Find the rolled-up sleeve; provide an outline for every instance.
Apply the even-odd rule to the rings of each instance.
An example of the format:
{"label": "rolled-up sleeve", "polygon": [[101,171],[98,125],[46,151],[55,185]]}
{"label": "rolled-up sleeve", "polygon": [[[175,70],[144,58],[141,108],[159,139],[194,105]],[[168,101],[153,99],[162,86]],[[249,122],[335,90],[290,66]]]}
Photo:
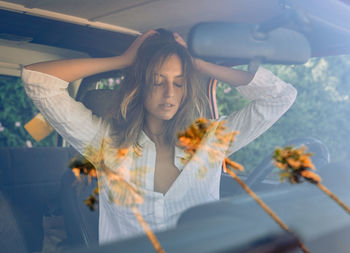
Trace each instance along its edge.
{"label": "rolled-up sleeve", "polygon": [[239,134],[235,137],[235,141],[230,145],[226,153],[227,156],[245,146],[263,133],[269,128],[289,109],[295,100],[297,93],[296,89],[292,85],[287,83],[276,77],[273,73],[266,69],[259,67],[259,68],[252,81],[247,85],[237,87],[238,92],[243,96],[251,101],[246,107],[239,111],[233,113],[228,116],[221,117],[219,120],[225,120],[228,131],[239,131]]}
{"label": "rolled-up sleeve", "polygon": [[69,95],[67,90],[68,82],[47,74],[22,68],[22,77],[23,85],[28,96],[31,98],[35,105],[54,129],[69,143],[78,151],[83,154],[85,149],[88,145],[92,145],[94,147],[99,147],[100,143],[108,128],[107,124],[99,117],[95,115],[81,103],[76,101],[71,97]]}

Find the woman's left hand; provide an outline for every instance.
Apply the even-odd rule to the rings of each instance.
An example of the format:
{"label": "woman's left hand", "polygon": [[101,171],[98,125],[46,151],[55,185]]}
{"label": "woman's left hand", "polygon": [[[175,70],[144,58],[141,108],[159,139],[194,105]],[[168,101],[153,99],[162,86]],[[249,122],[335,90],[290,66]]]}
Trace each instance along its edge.
{"label": "woman's left hand", "polygon": [[141,46],[145,39],[149,38],[148,37],[153,35],[157,33],[157,31],[153,30],[148,30],[146,33],[142,34],[135,39],[135,40],[129,47],[119,58],[121,58],[126,66],[130,66],[134,62],[136,58],[137,52],[140,46]]}

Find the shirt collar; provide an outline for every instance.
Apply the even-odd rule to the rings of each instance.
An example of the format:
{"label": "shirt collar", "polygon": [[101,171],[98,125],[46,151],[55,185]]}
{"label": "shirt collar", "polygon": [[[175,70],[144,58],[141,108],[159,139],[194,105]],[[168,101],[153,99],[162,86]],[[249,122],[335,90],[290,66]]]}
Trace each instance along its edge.
{"label": "shirt collar", "polygon": [[[142,146],[147,143],[151,143],[154,144],[154,143],[146,134],[143,130],[141,130],[138,141],[138,143]],[[176,146],[175,147],[175,157],[178,158],[185,158],[186,156],[186,154],[184,150]]]}
{"label": "shirt collar", "polygon": [[142,129],[139,135],[138,142],[141,146],[147,142],[153,143],[154,144],[152,140],[147,136],[143,130]]}

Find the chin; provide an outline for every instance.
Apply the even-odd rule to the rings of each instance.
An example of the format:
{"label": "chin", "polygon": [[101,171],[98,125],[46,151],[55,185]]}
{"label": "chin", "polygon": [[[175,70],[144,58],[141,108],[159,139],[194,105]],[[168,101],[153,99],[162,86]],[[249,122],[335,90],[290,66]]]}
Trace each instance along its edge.
{"label": "chin", "polygon": [[175,117],[176,113],[170,113],[166,114],[158,114],[159,119],[161,119],[167,121],[173,119]]}
{"label": "chin", "polygon": [[161,118],[163,119],[161,120],[168,121],[174,118],[174,115],[166,117]]}

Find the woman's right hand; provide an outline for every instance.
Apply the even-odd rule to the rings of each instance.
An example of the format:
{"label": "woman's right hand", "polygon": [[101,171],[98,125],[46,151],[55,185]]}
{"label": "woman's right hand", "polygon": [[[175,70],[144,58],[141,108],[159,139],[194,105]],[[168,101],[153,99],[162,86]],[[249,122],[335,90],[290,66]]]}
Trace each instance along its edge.
{"label": "woman's right hand", "polygon": [[142,34],[138,37],[136,39],[124,53],[120,56],[123,60],[127,66],[128,66],[132,65],[135,60],[137,53],[138,50],[141,45],[146,38],[152,35],[157,33],[157,31],[153,30],[148,30],[146,33]]}

